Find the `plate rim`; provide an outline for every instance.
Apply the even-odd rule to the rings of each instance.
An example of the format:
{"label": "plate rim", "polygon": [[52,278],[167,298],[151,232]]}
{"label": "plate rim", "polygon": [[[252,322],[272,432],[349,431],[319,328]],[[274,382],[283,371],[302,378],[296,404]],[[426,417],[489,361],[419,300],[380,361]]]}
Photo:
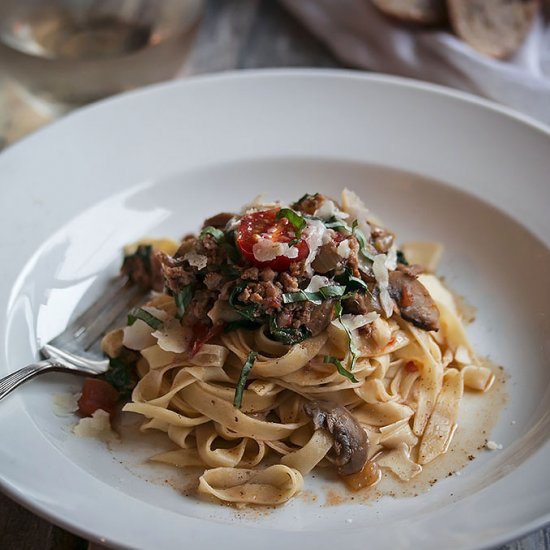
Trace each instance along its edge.
{"label": "plate rim", "polygon": [[148,95],[162,89],[183,86],[190,86],[207,82],[227,81],[232,79],[296,76],[314,77],[349,78],[390,84],[444,96],[484,108],[520,122],[549,136],[550,136],[550,125],[538,120],[534,117],[511,107],[483,97],[470,92],[443,85],[412,78],[376,72],[365,72],[357,69],[315,68],[310,67],[298,68],[282,68],[233,69],[182,77],[145,86],[106,97],[76,109],[24,136],[15,142],[9,144],[0,151],[0,161],[14,149],[30,141],[76,117],[83,113],[101,108],[105,105],[125,101],[129,98]]}

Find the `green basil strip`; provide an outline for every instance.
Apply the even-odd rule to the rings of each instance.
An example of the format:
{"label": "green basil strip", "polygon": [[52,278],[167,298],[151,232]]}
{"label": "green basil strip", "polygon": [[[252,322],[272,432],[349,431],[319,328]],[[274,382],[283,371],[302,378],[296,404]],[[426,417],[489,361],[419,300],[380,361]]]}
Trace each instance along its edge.
{"label": "green basil strip", "polygon": [[250,352],[244,365],[241,372],[235,391],[234,399],[233,403],[234,407],[240,409],[242,403],[244,388],[249,375],[258,354],[259,353],[252,351],[254,352]]}
{"label": "green basil strip", "polygon": [[157,318],[145,310],[139,307],[132,309],[128,314],[127,324],[130,326],[134,324],[137,319],[141,320],[154,329],[157,330],[161,329],[163,326],[163,321]]}
{"label": "green basil strip", "polygon": [[356,364],[358,351],[354,341],[353,336],[350,330],[345,325],[342,321],[342,306],[339,301],[335,306],[335,312],[340,322],[348,337],[348,341],[349,349],[351,356],[351,363],[349,369],[350,372],[352,372]]}
{"label": "green basil strip", "polygon": [[352,233],[356,238],[359,244],[360,248],[360,252],[370,261],[374,261],[374,257],[367,249],[367,244],[365,236],[362,231],[358,227],[358,221],[354,220],[352,227]]}
{"label": "green basil strip", "polygon": [[300,238],[302,231],[306,226],[307,224],[306,220],[299,214],[288,208],[282,208],[277,214],[276,218],[279,219],[283,218],[287,218],[294,228],[296,237],[298,239]]}
{"label": "green basil strip", "polygon": [[303,326],[299,328],[284,328],[278,326],[275,316],[272,316],[269,321],[269,325],[270,335],[276,340],[286,345],[293,345],[301,342],[310,337],[311,337],[311,333],[307,328]]}
{"label": "green basil strip", "polygon": [[224,333],[228,333],[238,329],[247,330],[254,330],[258,328],[259,324],[249,320],[243,319],[244,320],[234,321],[228,322],[224,327]]}
{"label": "green basil strip", "polygon": [[252,304],[246,305],[241,303],[238,299],[238,297],[247,285],[249,283],[246,281],[240,281],[234,288],[229,298],[229,304],[243,317],[251,321],[258,321],[256,314],[258,309],[258,304]]}
{"label": "green basil strip", "polygon": [[350,268],[346,268],[344,272],[339,275],[335,277],[335,281],[342,285],[346,286],[346,293],[342,297],[342,299],[348,298],[352,296],[357,292],[365,292],[371,295],[373,294],[369,289],[367,284],[360,278],[352,276]]}
{"label": "green basil strip", "polygon": [[202,238],[206,235],[211,235],[217,243],[219,243],[223,241],[225,236],[224,232],[221,230],[212,226],[207,226],[201,230],[200,237],[201,238]]}
{"label": "green basil strip", "polygon": [[326,364],[332,364],[336,366],[338,373],[349,379],[352,383],[358,383],[358,380],[354,377],[353,373],[347,370],[342,364],[340,360],[333,356],[324,356],[323,362]]}
{"label": "green basil strip", "polygon": [[300,290],[296,292],[288,293],[283,294],[283,303],[285,304],[308,301],[318,305],[322,304],[322,301],[333,297],[339,297],[344,296],[345,286],[333,285],[320,288],[318,292],[307,292],[304,290]]}
{"label": "green basil strip", "polygon": [[403,265],[408,266],[409,264],[404,254],[401,250],[397,250],[397,262]]}
{"label": "green basil strip", "polygon": [[328,220],[323,222],[326,227],[330,229],[343,230],[343,232],[350,234],[352,233],[352,228],[347,224],[343,221],[337,218],[333,217]]}
{"label": "green basil strip", "polygon": [[183,318],[185,311],[191,302],[193,297],[193,289],[191,285],[188,285],[175,295],[175,301],[177,309],[176,317],[181,320]]}
{"label": "green basil strip", "polygon": [[357,289],[364,290],[370,293],[369,289],[366,283],[361,279],[350,275],[348,279],[348,286],[353,289]]}
{"label": "green basil strip", "polygon": [[283,303],[286,304],[309,301],[319,306],[322,302],[322,299],[318,293],[311,292],[307,292],[303,290],[298,291],[289,293],[283,293]]}
{"label": "green basil strip", "polygon": [[121,398],[129,398],[138,380],[134,366],[128,366],[118,358],[109,358],[109,370],[103,375],[103,379],[112,385],[120,394]]}
{"label": "green basil strip", "polygon": [[343,296],[345,290],[345,286],[334,285],[329,286],[321,287],[318,292],[324,299],[328,299],[334,297],[338,297]]}

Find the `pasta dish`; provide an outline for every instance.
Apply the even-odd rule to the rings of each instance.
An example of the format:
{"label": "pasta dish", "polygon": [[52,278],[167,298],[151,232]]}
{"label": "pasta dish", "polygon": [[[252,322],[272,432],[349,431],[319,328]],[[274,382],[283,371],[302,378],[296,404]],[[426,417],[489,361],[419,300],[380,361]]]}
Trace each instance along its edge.
{"label": "pasta dish", "polygon": [[306,195],[290,205],[256,200],[237,213],[220,213],[206,220],[199,234],[186,236],[180,243],[167,240],[143,241],[127,248],[122,269],[134,283],[152,290],[148,303],[129,312],[127,326],[108,333],[102,343],[112,368],[102,379],[87,379],[79,402],[82,415],[110,414],[121,396],[129,399],[122,409],[143,416],[142,430],[161,430],[173,444],[173,450],[154,455],[150,460],[182,468],[202,467],[197,492],[225,503],[279,505],[301,492],[306,474],[317,468],[332,468],[352,492],[377,485],[384,471],[408,483],[427,465],[449,450],[457,425],[458,408],[464,391],[487,392],[495,374],[480,363],[467,338],[454,298],[434,274],[441,247],[436,243],[416,242],[397,246],[395,235],[375,219],[355,193],[344,189],[339,203],[321,194]]}

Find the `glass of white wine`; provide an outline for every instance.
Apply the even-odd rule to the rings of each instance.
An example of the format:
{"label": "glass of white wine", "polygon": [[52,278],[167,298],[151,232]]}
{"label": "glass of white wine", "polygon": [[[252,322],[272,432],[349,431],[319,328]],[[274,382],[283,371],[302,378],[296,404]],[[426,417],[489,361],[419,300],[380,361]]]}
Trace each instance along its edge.
{"label": "glass of white wine", "polygon": [[115,93],[173,77],[180,69],[190,48],[202,12],[203,0],[0,0],[0,71],[17,83],[27,93],[63,111]]}

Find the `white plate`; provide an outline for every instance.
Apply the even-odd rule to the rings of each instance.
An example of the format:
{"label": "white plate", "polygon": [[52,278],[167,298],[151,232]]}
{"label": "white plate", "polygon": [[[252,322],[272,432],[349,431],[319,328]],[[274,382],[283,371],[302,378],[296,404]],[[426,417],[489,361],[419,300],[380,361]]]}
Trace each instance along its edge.
{"label": "white plate", "polygon": [[[507,368],[510,400],[491,437],[505,446],[501,452],[484,452],[458,476],[445,479],[417,498],[383,500],[373,504],[330,507],[300,499],[266,515],[241,514],[184,496],[157,481],[161,473],[138,465],[152,451],[149,439],[142,450],[119,461],[99,441],[77,439],[69,433],[70,420],[57,418],[52,412],[51,395],[78,387],[78,379],[56,376],[32,382],[0,404],[0,474],[3,491],[38,513],[89,538],[124,547],[168,549],[190,544],[194,548],[235,550],[315,547],[319,550],[339,548],[471,548],[500,543],[550,521],[549,437],[550,231],[550,133],[536,123],[475,98],[433,86],[391,78],[330,71],[271,71],[222,75],[162,85],[108,100],[72,115],[14,146],[0,156],[1,245],[0,318],[1,349],[0,376],[31,361],[38,343],[61,330],[85,292],[88,300],[109,274],[116,273],[121,245],[144,235],[180,235],[197,228],[202,219],[215,211],[235,209],[261,191],[286,200],[311,190],[337,194],[343,185],[354,188],[402,239],[434,237],[443,241],[447,250],[441,271],[454,287],[478,307],[478,317],[470,332],[476,348]],[[307,487],[315,487],[316,480],[306,479]]]}

